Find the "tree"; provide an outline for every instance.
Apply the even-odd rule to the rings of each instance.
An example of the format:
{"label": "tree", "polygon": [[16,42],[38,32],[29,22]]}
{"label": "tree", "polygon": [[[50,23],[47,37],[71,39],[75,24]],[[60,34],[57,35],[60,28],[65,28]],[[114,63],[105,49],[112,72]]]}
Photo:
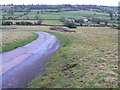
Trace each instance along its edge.
{"label": "tree", "polygon": [[42,19],[38,19],[37,24],[37,25],[41,25],[43,20]]}
{"label": "tree", "polygon": [[35,19],[37,20],[39,18],[38,13],[36,16],[35,14]]}
{"label": "tree", "polygon": [[10,5],[13,6],[13,4]]}
{"label": "tree", "polygon": [[2,25],[13,25],[13,22],[7,21],[8,22],[4,22],[6,21],[2,22]]}
{"label": "tree", "polygon": [[80,24],[80,26],[82,26],[84,22],[84,20],[82,19],[75,19],[75,22]]}
{"label": "tree", "polygon": [[103,22],[105,23],[106,27],[108,23],[108,21],[107,20]]}
{"label": "tree", "polygon": [[111,12],[110,15],[111,20],[113,20],[113,14]]}
{"label": "tree", "polygon": [[26,10],[27,14],[31,11],[30,10],[28,7]]}
{"label": "tree", "polygon": [[81,19],[79,21],[81,27],[83,25],[84,21],[85,20]]}
{"label": "tree", "polygon": [[14,10],[10,9],[10,11],[9,9],[7,13],[9,14],[7,15],[13,15],[14,14]]}
{"label": "tree", "polygon": [[43,13],[43,11],[40,12]]}
{"label": "tree", "polygon": [[61,17],[60,20],[61,22],[65,22],[66,20],[66,18],[65,17]]}
{"label": "tree", "polygon": [[93,14],[96,15],[96,13]]}
{"label": "tree", "polygon": [[39,11],[36,13],[39,14]]}
{"label": "tree", "polygon": [[93,22],[97,24],[100,24],[101,20],[98,18],[93,18],[92,21]]}
{"label": "tree", "polygon": [[76,23],[70,22],[66,22],[65,25],[69,28],[77,28],[75,24]]}
{"label": "tree", "polygon": [[6,19],[6,15],[3,15],[2,19],[4,19],[2,20]]}
{"label": "tree", "polygon": [[62,10],[63,9],[59,8],[58,7],[57,12],[61,12]]}

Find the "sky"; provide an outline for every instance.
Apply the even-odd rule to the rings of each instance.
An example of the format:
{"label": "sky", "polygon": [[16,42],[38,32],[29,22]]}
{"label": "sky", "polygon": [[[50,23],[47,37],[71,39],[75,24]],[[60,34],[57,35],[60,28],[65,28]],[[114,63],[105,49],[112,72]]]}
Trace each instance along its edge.
{"label": "sky", "polygon": [[2,4],[12,4],[16,5],[25,4],[25,5],[30,4],[46,4],[50,5],[51,3],[51,5],[62,4],[73,4],[71,5],[77,4],[81,4],[79,5],[83,4],[90,5],[88,4],[97,5],[112,6],[118,6],[118,3],[120,0],[1,0],[0,3],[0,4],[4,5]]}

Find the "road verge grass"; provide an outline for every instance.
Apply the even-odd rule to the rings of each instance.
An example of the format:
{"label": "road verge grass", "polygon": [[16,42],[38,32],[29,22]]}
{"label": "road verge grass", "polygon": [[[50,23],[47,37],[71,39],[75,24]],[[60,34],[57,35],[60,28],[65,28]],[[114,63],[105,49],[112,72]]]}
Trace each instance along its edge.
{"label": "road verge grass", "polygon": [[117,45],[117,31],[111,29],[105,28],[79,28],[73,33],[69,33],[53,31],[46,31],[57,36],[61,43],[61,45],[58,51],[51,57],[51,61],[49,63],[48,61],[47,67],[44,73],[41,75],[37,77],[27,84],[29,85],[25,86],[28,88],[117,88],[118,86],[118,71],[117,64],[118,60]]}
{"label": "road verge grass", "polygon": [[15,41],[16,42],[7,43],[4,45],[0,47],[0,52],[4,52],[12,50],[18,47],[23,46],[37,39],[38,37],[38,35],[37,34],[32,32],[32,35],[24,39]]}

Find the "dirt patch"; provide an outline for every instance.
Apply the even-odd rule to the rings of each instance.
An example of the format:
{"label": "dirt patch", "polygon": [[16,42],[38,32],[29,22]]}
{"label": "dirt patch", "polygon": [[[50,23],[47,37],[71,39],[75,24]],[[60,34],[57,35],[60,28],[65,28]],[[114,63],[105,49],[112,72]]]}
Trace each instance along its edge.
{"label": "dirt patch", "polygon": [[54,26],[53,26],[48,29],[58,31],[65,32],[75,32],[75,30],[70,30],[66,28]]}
{"label": "dirt patch", "polygon": [[62,71],[68,70],[77,66],[79,64],[75,63],[73,64],[66,64],[62,67]]}

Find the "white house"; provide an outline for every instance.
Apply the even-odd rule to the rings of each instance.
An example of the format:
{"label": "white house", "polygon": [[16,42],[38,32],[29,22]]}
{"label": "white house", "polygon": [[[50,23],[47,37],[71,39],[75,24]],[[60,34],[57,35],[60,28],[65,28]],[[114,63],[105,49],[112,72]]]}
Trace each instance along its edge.
{"label": "white house", "polygon": [[90,21],[85,17],[81,17],[83,18],[79,18],[81,19],[85,22],[86,22]]}
{"label": "white house", "polygon": [[67,18],[66,20],[70,22],[75,22],[75,19],[73,18]]}

